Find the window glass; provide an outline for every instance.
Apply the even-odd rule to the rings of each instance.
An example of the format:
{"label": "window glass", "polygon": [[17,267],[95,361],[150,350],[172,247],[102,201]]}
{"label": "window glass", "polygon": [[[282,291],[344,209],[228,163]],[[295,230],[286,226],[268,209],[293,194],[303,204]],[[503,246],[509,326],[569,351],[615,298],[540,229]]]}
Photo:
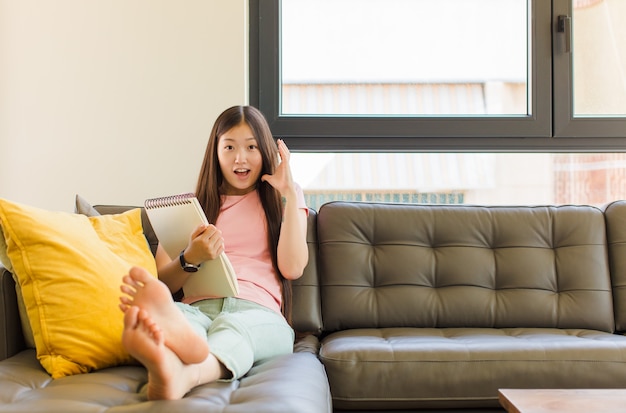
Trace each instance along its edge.
{"label": "window glass", "polygon": [[[308,203],[315,208],[331,200],[471,204],[602,204],[626,197],[626,142],[626,27],[626,1],[618,0],[251,0],[258,8],[259,30],[251,32],[251,44],[259,46],[251,61],[260,63],[252,78],[251,100],[266,114],[275,135],[285,139],[293,152],[294,175],[304,188]],[[566,17],[569,31],[561,31],[558,22]]]}
{"label": "window glass", "polygon": [[[524,0],[323,0],[312,2],[301,0],[282,0],[281,63],[281,114],[289,115],[439,116],[530,115],[530,43],[528,39],[529,4]],[[460,153],[391,153],[385,152],[293,153],[294,178],[303,186],[308,204],[316,209],[328,201],[341,200],[451,204],[587,204],[600,206],[615,199],[626,199],[626,153]],[[626,112],[626,27],[619,23],[626,14],[626,0],[571,0],[563,14],[572,13],[572,66],[566,66],[572,75],[573,103],[574,117],[623,116]],[[581,124],[575,124],[573,130],[581,130]],[[601,135],[599,127],[593,135]]]}
{"label": "window glass", "polygon": [[338,200],[436,204],[488,204],[492,205],[539,204],[584,204],[600,206],[617,199],[626,199],[626,153],[389,153],[292,153],[291,162],[294,178],[303,188],[308,205],[316,210],[325,203]]}
{"label": "window glass", "polygon": [[281,68],[281,115],[418,115],[471,115],[529,115],[529,6],[526,0],[281,0]]}
{"label": "window glass", "polygon": [[593,116],[606,116],[610,117],[626,115],[626,27],[623,20],[626,15],[626,0],[573,0],[573,65],[574,115],[578,117]]}

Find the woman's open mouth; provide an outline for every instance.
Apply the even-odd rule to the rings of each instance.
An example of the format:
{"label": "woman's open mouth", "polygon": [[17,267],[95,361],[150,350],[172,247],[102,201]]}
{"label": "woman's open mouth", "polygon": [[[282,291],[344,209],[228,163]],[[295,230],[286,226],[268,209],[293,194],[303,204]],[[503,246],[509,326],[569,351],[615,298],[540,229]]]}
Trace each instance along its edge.
{"label": "woman's open mouth", "polygon": [[241,168],[242,169],[238,169],[234,170],[235,175],[239,177],[240,178],[247,178],[250,173],[250,170]]}

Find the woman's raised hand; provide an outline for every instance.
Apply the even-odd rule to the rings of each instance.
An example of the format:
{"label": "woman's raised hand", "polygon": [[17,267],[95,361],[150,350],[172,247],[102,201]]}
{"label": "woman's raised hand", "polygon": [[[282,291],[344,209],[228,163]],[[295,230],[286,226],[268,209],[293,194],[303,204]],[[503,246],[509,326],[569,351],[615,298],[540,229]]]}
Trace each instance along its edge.
{"label": "woman's raised hand", "polygon": [[289,162],[290,162],[290,153],[288,147],[282,139],[278,139],[277,142],[278,149],[281,162],[276,169],[273,175],[266,174],[261,177],[261,181],[267,182],[284,196],[289,192],[294,190],[294,185]]}

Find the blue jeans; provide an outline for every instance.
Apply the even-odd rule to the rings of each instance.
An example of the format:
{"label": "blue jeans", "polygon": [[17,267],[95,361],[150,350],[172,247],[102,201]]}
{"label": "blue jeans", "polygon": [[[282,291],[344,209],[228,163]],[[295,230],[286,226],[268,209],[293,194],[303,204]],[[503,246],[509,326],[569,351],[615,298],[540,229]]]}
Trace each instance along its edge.
{"label": "blue jeans", "polygon": [[212,354],[233,374],[231,380],[240,378],[248,372],[254,364],[282,354],[290,354],[293,350],[294,332],[281,314],[253,302],[235,298],[218,298],[198,301],[190,305],[181,303],[176,303],[199,335],[206,337]]}

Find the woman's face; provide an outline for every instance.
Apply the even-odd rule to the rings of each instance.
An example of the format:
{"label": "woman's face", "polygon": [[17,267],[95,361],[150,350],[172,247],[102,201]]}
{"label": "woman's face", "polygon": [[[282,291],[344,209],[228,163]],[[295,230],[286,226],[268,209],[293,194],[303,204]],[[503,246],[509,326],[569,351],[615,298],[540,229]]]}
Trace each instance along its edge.
{"label": "woman's face", "polygon": [[220,168],[224,178],[224,181],[222,190],[225,195],[243,195],[248,193],[255,189],[262,170],[262,155],[257,145],[257,141],[251,129],[245,122],[234,127],[220,136],[218,141],[217,152]]}

